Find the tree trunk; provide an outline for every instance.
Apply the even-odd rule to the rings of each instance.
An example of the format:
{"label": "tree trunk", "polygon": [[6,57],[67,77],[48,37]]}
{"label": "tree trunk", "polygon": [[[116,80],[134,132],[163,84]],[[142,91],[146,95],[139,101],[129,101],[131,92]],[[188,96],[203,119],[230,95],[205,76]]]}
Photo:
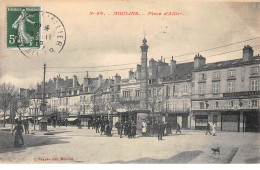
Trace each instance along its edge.
{"label": "tree trunk", "polygon": [[6,111],[4,109],[4,122],[3,127],[5,127],[5,123],[6,115]]}

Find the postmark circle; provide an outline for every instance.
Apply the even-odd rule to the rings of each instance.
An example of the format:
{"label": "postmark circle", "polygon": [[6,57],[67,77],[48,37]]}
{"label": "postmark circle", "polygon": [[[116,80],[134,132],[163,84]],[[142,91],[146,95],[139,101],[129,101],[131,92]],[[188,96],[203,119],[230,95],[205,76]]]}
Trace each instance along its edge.
{"label": "postmark circle", "polygon": [[[66,31],[64,26],[61,20],[55,15],[49,12],[45,11],[34,11],[23,16],[20,20],[17,31],[17,37],[16,41],[17,47],[23,55],[29,59],[31,59],[34,57],[49,56],[55,54],[60,53],[64,47],[66,42]],[[26,33],[26,26],[30,25],[31,31]],[[38,22],[33,21],[34,17],[36,18],[39,17]]]}

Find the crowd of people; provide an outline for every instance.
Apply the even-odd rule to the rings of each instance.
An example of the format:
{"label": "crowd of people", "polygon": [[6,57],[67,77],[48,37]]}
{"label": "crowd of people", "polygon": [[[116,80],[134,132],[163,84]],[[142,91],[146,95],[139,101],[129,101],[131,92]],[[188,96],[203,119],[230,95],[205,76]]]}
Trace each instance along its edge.
{"label": "crowd of people", "polygon": [[[102,135],[112,136],[112,123],[105,117],[102,117],[98,118],[92,118],[88,120],[88,129],[95,129],[96,131],[96,133],[100,133]],[[79,123],[80,125],[80,122]]]}
{"label": "crowd of people", "polygon": [[[162,137],[168,135],[172,133],[172,129],[169,123],[161,121],[154,121],[153,125],[149,120],[144,120],[141,125],[141,128],[142,136],[149,136],[157,134],[158,136],[158,140],[162,140]],[[112,127],[113,127],[112,123],[108,118],[104,117],[99,117],[101,118],[90,118],[88,121],[88,129],[93,129],[97,132],[95,133],[100,133],[100,135],[112,136]],[[115,123],[115,127],[117,130],[117,134],[121,137],[126,136],[130,139],[136,138],[136,134],[137,126],[136,121],[132,120],[124,121],[120,121],[120,120]],[[22,133],[29,134],[29,120],[25,120],[16,122],[16,125],[12,131],[12,135],[15,131],[14,145],[15,147],[19,147],[23,145],[24,143],[23,136],[22,138]],[[206,136],[209,132],[209,134],[215,136],[216,134],[216,124],[213,124],[212,129],[212,133],[211,131],[211,127],[209,123],[207,123]],[[181,128],[179,124],[177,122],[176,127],[176,134],[181,132]],[[81,123],[79,120],[77,124],[78,128],[83,128],[81,127]],[[64,120],[63,125],[67,126],[68,120]],[[60,122],[57,123],[60,127],[63,124]]]}
{"label": "crowd of people", "polygon": [[118,136],[119,134],[121,139],[123,135],[128,136],[129,139],[135,138],[136,136],[136,127],[137,129],[136,125],[137,126],[135,122],[135,121],[130,120],[128,121],[120,121],[116,122],[115,127],[117,128]]}

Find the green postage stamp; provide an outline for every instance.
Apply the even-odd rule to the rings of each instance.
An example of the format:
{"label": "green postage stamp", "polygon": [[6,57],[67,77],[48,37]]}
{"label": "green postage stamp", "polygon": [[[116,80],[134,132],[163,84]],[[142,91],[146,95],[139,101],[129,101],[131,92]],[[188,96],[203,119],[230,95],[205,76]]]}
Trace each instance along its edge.
{"label": "green postage stamp", "polygon": [[7,7],[7,49],[40,49],[41,33],[41,14],[40,16],[41,7]]}

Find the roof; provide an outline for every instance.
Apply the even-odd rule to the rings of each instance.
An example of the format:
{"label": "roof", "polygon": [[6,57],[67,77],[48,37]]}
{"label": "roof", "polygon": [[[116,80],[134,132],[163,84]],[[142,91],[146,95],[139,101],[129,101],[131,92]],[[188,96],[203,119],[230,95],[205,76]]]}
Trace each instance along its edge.
{"label": "roof", "polygon": [[192,72],[194,68],[194,62],[190,62],[186,63],[176,64],[176,67],[173,73],[171,75],[170,68],[172,66],[168,66],[168,68],[164,68],[161,72],[159,76],[159,77],[164,78],[164,81],[178,81],[187,80],[192,78]]}
{"label": "roof", "polygon": [[196,70],[193,71],[202,71],[213,70],[222,69],[226,68],[237,67],[245,65],[260,64],[260,56],[258,55],[259,56],[254,56],[251,61],[243,61],[243,58],[231,60],[217,62],[206,64],[202,67]]}

